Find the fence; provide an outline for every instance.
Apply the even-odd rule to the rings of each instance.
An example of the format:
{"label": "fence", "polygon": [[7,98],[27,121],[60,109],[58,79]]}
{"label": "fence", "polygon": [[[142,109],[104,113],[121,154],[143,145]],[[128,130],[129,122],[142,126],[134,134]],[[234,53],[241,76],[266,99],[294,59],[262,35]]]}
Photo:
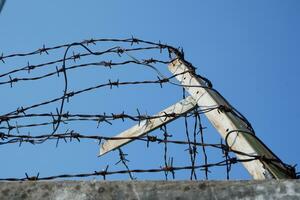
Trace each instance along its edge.
{"label": "fence", "polygon": [[[103,152],[99,158],[95,153],[96,164],[86,164],[95,167],[101,161],[102,170],[92,170],[86,173],[68,173],[68,169],[63,168],[66,172],[56,175],[40,176],[39,172],[34,175],[23,172],[26,176],[6,177],[0,179],[10,181],[44,180],[92,177],[99,177],[106,179],[114,174],[120,180],[124,174],[131,179],[137,179],[142,174],[147,174],[141,179],[176,179],[179,173],[179,179],[189,179],[230,178],[234,166],[240,163],[249,163],[253,161],[259,161],[267,165],[284,168],[289,177],[296,178],[297,174],[294,167],[282,162],[279,158],[239,151],[232,147],[229,135],[237,130],[227,131],[228,137],[221,139],[215,134],[206,134],[214,129],[202,115],[212,112],[229,112],[244,123],[248,131],[239,131],[248,137],[253,138],[265,147],[261,141],[257,138],[251,125],[244,116],[232,107],[217,104],[209,107],[202,107],[196,104],[190,105],[185,111],[173,109],[154,115],[161,107],[176,102],[179,97],[190,104],[185,87],[198,87],[217,92],[207,78],[196,74],[195,67],[184,59],[184,54],[182,49],[159,43],[150,42],[138,39],[132,37],[128,39],[93,39],[51,47],[43,47],[28,53],[2,54],[0,58],[1,65],[0,84],[2,88],[2,108],[0,119],[0,133],[2,152],[6,161],[12,163],[16,160],[5,147],[12,144],[14,149],[17,145],[21,148],[25,145],[34,145],[37,152],[40,145],[59,147],[64,144],[76,143],[68,153],[76,158],[79,163],[88,154],[82,153],[82,148],[98,148],[102,145]],[[117,137],[113,134],[127,129],[135,124],[137,128],[143,125],[152,124],[156,120],[160,121],[157,126],[136,136]],[[192,86],[184,85],[176,79],[186,74],[191,74],[201,80],[202,86]],[[179,60],[188,66],[189,70],[178,73],[170,73],[166,67]],[[103,145],[114,141],[121,144],[106,151]],[[19,168],[27,161],[34,165],[35,158],[24,158]],[[2,169],[0,176],[5,176],[8,169]],[[42,174],[48,174],[50,169],[44,168]],[[44,158],[52,154],[43,149],[43,155],[46,151],[48,155],[39,157]],[[215,176],[210,173],[214,170],[220,174]],[[80,171],[77,166],[70,170]],[[53,157],[61,157],[53,152]],[[136,79],[128,81],[132,76]],[[133,108],[140,105],[138,109]],[[72,49],[73,53],[69,55]]]}

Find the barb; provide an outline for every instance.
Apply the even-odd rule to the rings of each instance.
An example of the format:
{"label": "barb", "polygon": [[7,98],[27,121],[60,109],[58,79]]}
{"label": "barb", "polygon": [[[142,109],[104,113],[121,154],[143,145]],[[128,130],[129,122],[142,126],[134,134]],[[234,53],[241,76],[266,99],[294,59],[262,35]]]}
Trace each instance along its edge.
{"label": "barb", "polygon": [[[130,167],[128,157],[132,158],[130,150],[126,155],[120,148],[117,164],[105,163],[106,169],[89,173],[69,174],[62,174],[53,176],[41,177],[39,172],[33,176],[27,174],[22,178],[4,178],[0,180],[11,181],[32,181],[90,177],[102,177],[105,181],[108,176],[127,174],[131,180],[138,179],[137,174],[146,173],[162,173],[167,181],[170,173],[174,179],[181,176],[179,171],[185,171],[191,180],[201,178],[199,171],[204,171],[203,179],[207,179],[213,168],[222,167],[226,173],[226,179],[229,179],[232,172],[232,165],[257,160],[267,163],[280,164],[290,169],[291,176],[298,177],[295,167],[284,163],[279,158],[269,159],[264,156],[252,155],[234,150],[228,145],[227,138],[234,132],[250,135],[247,137],[255,137],[253,128],[247,119],[237,110],[224,100],[230,107],[213,105],[195,109],[184,115],[179,112],[168,113],[158,116],[151,116],[147,114],[142,114],[138,108],[135,115],[123,112],[115,113],[76,113],[67,105],[72,99],[90,94],[100,89],[111,90],[123,87],[136,87],[140,85],[152,85],[163,90],[169,86],[180,88],[185,87],[201,87],[196,85],[184,85],[175,81],[176,77],[188,73],[195,75],[205,83],[202,87],[213,91],[219,94],[213,87],[212,83],[206,78],[196,74],[196,68],[190,63],[184,59],[184,53],[182,48],[176,48],[160,42],[151,42],[132,37],[125,39],[91,39],[49,47],[45,44],[35,50],[26,53],[0,53],[1,70],[0,75],[0,87],[19,92],[18,87],[24,87],[32,82],[39,84],[49,81],[63,79],[62,94],[26,105],[18,105],[8,112],[0,114],[0,146],[17,144],[20,148],[23,144],[30,144],[38,146],[46,143],[55,144],[57,148],[62,142],[69,143],[81,143],[81,141],[92,141],[99,145],[102,140],[121,140],[128,139],[146,143],[147,147],[152,143],[151,148],[147,148],[147,152],[156,146],[162,147],[162,167],[155,162],[155,166],[140,169],[131,158]],[[203,121],[201,115],[210,112],[216,109],[220,111],[229,112],[243,121],[250,132],[237,130],[230,131],[225,139],[225,145],[222,141],[214,143],[205,142]],[[119,76],[109,77],[107,81],[91,85],[72,88],[73,72],[84,72],[92,68],[100,68],[109,73],[115,69],[131,67],[150,69],[155,73],[154,78],[124,81]],[[119,122],[127,123],[131,121],[141,124],[142,122],[157,118],[163,121],[170,117],[175,118],[180,122],[174,134],[171,125],[161,125],[159,133],[154,132],[140,137],[112,137],[107,134],[98,134],[105,124],[112,126],[119,126]],[[174,59],[179,59],[192,70],[170,76],[165,71],[165,66],[173,63]],[[83,133],[74,127],[90,122],[96,124],[97,132],[90,131]],[[186,161],[191,163],[187,166],[183,164],[176,166],[178,159],[177,155],[185,150],[189,153]],[[209,159],[211,150],[223,154],[216,159]],[[125,169],[108,170],[109,166],[118,168],[120,163]],[[247,159],[238,159],[230,154],[242,155]],[[10,66],[12,60],[17,66]],[[202,151],[201,157],[198,151],[199,147]],[[152,154],[155,159],[160,156]],[[185,99],[185,90],[182,95]],[[213,163],[212,160],[220,160]]]}
{"label": "barb", "polygon": [[13,135],[15,134],[7,134],[0,132],[0,138],[2,141],[1,143],[0,141],[0,145],[7,144],[15,144],[26,143],[37,144],[41,144],[45,138],[48,138],[49,142],[51,140],[63,140],[66,142],[71,142],[76,141],[80,142],[82,139],[89,140],[96,140],[100,142],[103,140],[114,140],[133,139],[139,141],[143,141],[149,143],[158,143],[158,144],[162,143],[166,144],[166,143],[182,145],[190,144],[198,146],[203,146],[216,148],[223,149],[225,145],[220,143],[208,143],[192,142],[180,140],[169,140],[165,138],[160,138],[156,136],[149,135],[141,137],[114,137],[82,134],[72,130],[64,133],[52,134],[44,134],[36,136],[33,136],[29,134],[25,135],[19,134]]}
{"label": "barb", "polygon": [[184,170],[191,170],[192,168],[199,169],[217,167],[227,166],[226,162],[233,164],[253,161],[256,158],[242,159],[238,159],[234,157],[229,160],[225,160],[218,162],[214,163],[210,163],[206,165],[188,166],[172,166],[162,168],[144,169],[123,170],[113,171],[107,171],[108,167],[107,166],[106,170],[99,171],[95,171],[90,173],[70,174],[64,174],[52,176],[44,177],[40,177],[40,173],[37,174],[37,176],[30,176],[26,173],[25,172],[26,177],[22,178],[0,178],[0,181],[37,181],[52,180],[66,178],[79,178],[97,176],[102,176],[103,178],[109,176],[118,174],[139,173],[149,173],[172,172]]}

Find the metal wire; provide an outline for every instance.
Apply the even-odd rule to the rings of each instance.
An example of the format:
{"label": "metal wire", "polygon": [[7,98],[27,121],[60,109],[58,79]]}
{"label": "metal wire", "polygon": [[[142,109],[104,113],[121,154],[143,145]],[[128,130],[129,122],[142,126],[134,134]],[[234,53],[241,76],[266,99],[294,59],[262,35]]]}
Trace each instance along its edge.
{"label": "metal wire", "polygon": [[[157,85],[161,88],[166,85],[193,87],[200,87],[192,85],[183,85],[176,82],[175,78],[186,73],[192,73],[205,83],[203,87],[218,93],[207,78],[196,74],[195,67],[184,59],[184,53],[182,49],[173,47],[166,44],[151,42],[132,37],[125,39],[92,39],[50,47],[44,45],[36,50],[26,53],[0,54],[0,61],[3,65],[2,69],[7,71],[0,74],[0,87],[9,85],[13,90],[16,85],[23,85],[28,82],[36,82],[46,80],[50,78],[63,78],[63,93],[59,96],[25,106],[15,106],[18,108],[0,115],[0,146],[17,144],[20,146],[25,143],[36,145],[54,141],[56,146],[60,145],[60,141],[68,142],[80,142],[84,140],[90,140],[97,141],[97,146],[104,140],[119,140],[130,139],[145,142],[148,149],[151,142],[163,146],[163,163],[159,168],[143,169],[129,169],[128,154],[123,153],[123,150],[119,149],[119,160],[116,164],[123,164],[124,170],[109,170],[109,162],[105,170],[88,173],[70,174],[65,174],[43,177],[37,176],[30,176],[26,173],[24,178],[0,178],[0,180],[11,181],[31,181],[73,178],[92,177],[99,176],[106,180],[107,176],[118,174],[128,174],[129,178],[133,180],[138,179],[133,174],[148,173],[163,173],[167,181],[170,173],[175,180],[175,171],[190,171],[189,179],[199,179],[199,171],[204,171],[204,179],[208,179],[210,169],[216,167],[225,167],[226,178],[229,179],[233,163],[234,164],[258,160],[271,163],[280,163],[292,170],[296,178],[295,168],[282,162],[279,158],[269,159],[263,156],[251,155],[231,149],[225,137],[225,142],[211,143],[206,143],[204,139],[204,128],[200,115],[216,110],[229,112],[241,119],[248,127],[250,133],[237,130],[230,132],[227,136],[234,132],[241,132],[255,137],[253,128],[246,118],[232,106],[228,108],[224,106],[213,106],[206,108],[198,108],[187,114],[177,113],[167,113],[157,116],[150,116],[146,114],[142,114],[137,109],[137,114],[121,113],[102,114],[96,113],[78,113],[65,111],[66,104],[73,98],[102,89],[111,89],[118,87],[145,85]],[[165,125],[161,126],[162,138],[153,134],[139,137],[113,137],[90,133],[84,133],[74,130],[68,130],[59,134],[59,128],[69,123],[79,123],[92,122],[98,125],[102,123],[113,125],[118,121],[128,122],[133,121],[139,123],[158,118],[165,120],[169,117],[180,118],[184,120],[184,130],[186,139],[172,139],[174,134],[171,134],[169,128]],[[77,70],[86,70],[90,68],[104,68],[110,70],[131,65],[152,69],[157,75],[157,79],[145,80],[135,80],[131,81],[111,80],[73,91],[69,88],[70,72]],[[193,70],[169,76],[165,75],[157,65],[168,65],[175,59],[180,59]],[[188,157],[190,162],[189,166],[174,166],[177,153],[171,155],[170,145],[187,146]],[[221,150],[223,154],[222,160],[215,162],[209,162],[207,148]],[[142,53],[147,55],[153,51],[158,51],[166,56],[139,59],[133,54]],[[28,59],[27,64],[20,67],[6,67],[10,62],[18,59]],[[48,61],[36,64],[30,64],[36,56],[51,57]],[[36,135],[27,130],[41,130],[40,127],[52,127],[47,131]],[[56,103],[60,103],[55,113],[47,111],[46,106],[52,106]],[[239,159],[230,155],[232,153],[249,157],[247,159]],[[68,55],[71,48],[81,49],[80,53],[75,53]],[[110,46],[105,49],[100,50],[96,48],[100,43]],[[198,147],[202,150],[203,159],[199,158]],[[97,59],[96,61],[86,61],[82,58]],[[67,61],[73,61],[73,65],[67,65]],[[116,55],[115,60],[107,59]],[[185,99],[185,90],[182,95]],[[63,54],[62,58],[56,57]],[[38,113],[37,109],[43,111]]]}

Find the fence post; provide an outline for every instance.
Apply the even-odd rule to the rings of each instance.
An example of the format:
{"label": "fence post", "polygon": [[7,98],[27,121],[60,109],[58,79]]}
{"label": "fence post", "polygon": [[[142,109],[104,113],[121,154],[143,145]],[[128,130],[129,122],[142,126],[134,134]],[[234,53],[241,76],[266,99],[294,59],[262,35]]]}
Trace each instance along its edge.
{"label": "fence post", "polygon": [[278,179],[294,178],[294,173],[290,168],[282,163],[278,157],[255,136],[253,132],[247,128],[247,124],[232,112],[233,108],[218,92],[208,87],[202,79],[193,73],[194,70],[187,64],[183,61],[176,59],[168,66],[170,71],[174,74],[178,74],[176,77],[184,87],[197,102],[200,109],[205,107],[218,106],[219,108],[206,113],[205,114],[212,124],[226,141],[231,150],[238,152],[237,155],[238,159],[259,158],[242,163],[254,179],[265,179],[271,176],[272,177]]}
{"label": "fence post", "polygon": [[[116,140],[108,140],[101,144],[100,151],[100,156],[105,154],[122,146],[130,142],[134,141],[135,136],[136,137],[140,137],[172,121],[198,107],[196,101],[190,96],[188,96],[188,97],[173,105],[160,112],[156,115],[154,115],[152,119],[143,120],[138,124],[128,129],[116,136],[115,135]],[[123,138],[122,137],[126,139],[120,139],[118,138]],[[131,140],[130,137],[134,137]]]}

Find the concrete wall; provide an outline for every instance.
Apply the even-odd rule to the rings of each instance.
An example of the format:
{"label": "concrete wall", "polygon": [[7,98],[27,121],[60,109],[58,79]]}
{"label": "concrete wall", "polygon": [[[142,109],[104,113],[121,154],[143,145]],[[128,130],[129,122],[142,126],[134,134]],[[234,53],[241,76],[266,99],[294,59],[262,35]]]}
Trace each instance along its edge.
{"label": "concrete wall", "polygon": [[0,182],[0,200],[10,199],[11,200],[32,199],[36,200],[40,199],[63,200],[67,199],[76,200],[84,200],[103,199],[107,200],[114,199],[197,199],[283,199],[300,199],[300,180],[289,180],[277,181],[272,180],[268,181],[118,181],[114,182],[104,181],[70,181],[36,182]]}

